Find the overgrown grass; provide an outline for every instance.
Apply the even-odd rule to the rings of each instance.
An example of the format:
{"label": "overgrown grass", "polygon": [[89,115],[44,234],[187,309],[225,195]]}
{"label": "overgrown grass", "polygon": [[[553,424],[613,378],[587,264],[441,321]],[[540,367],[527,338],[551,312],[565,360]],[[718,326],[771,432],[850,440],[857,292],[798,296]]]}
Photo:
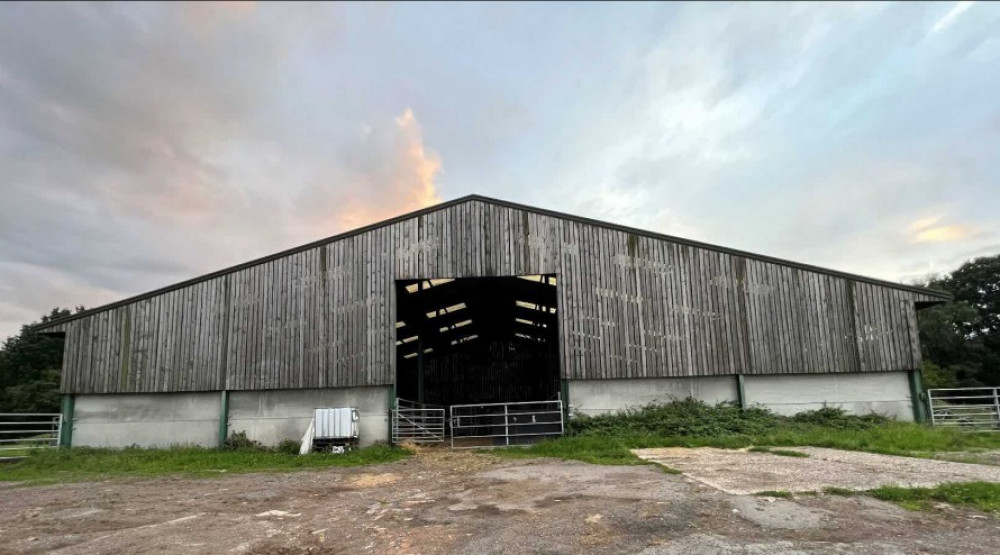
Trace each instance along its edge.
{"label": "overgrown grass", "polygon": [[886,486],[865,492],[876,498],[897,503],[908,509],[917,510],[925,510],[931,508],[933,502],[944,502],[956,505],[969,507],[994,514],[1000,514],[1000,484],[987,482],[970,482],[966,483],[950,483],[928,488],[906,488],[894,486]]}
{"label": "overgrown grass", "polygon": [[25,448],[15,449],[13,448],[11,449],[0,450],[0,458],[11,457],[23,457],[29,455],[37,449],[29,448]]}
{"label": "overgrown grass", "polygon": [[510,458],[523,458],[550,457],[573,460],[578,460],[594,464],[611,465],[638,465],[649,464],[631,453],[632,444],[623,438],[592,436],[565,436],[557,439],[545,441],[528,447],[515,447],[488,451],[494,455]]}
{"label": "overgrown grass", "polygon": [[933,487],[924,487],[912,488],[897,486],[885,486],[865,491],[858,491],[837,487],[827,487],[822,490],[824,494],[843,496],[868,495],[886,501],[892,502],[910,510],[930,510],[937,501],[967,507],[994,514],[1000,515],[1000,483],[982,482],[967,482],[965,483],[948,483]]}
{"label": "overgrown grass", "polygon": [[788,417],[780,416],[761,408],[742,409],[727,402],[713,406],[692,399],[661,405],[652,405],[624,413],[592,417],[578,416],[569,421],[566,436],[527,448],[496,450],[496,455],[512,457],[529,457],[548,456],[602,464],[644,464],[628,451],[635,448],[668,447],[699,447],[740,448],[765,445],[774,453],[775,447],[814,446],[909,456],[929,456],[936,452],[1000,449],[1000,434],[977,434],[910,423],[896,422],[877,415],[852,416],[837,408],[825,408]]}
{"label": "overgrown grass", "polygon": [[195,476],[215,476],[226,473],[281,472],[329,467],[356,466],[392,462],[407,457],[410,453],[403,449],[380,446],[373,446],[337,455],[316,453],[302,456],[253,448],[228,450],[193,447],[177,447],[166,449],[125,448],[120,450],[81,448],[35,451],[21,461],[0,466],[0,481],[62,482],[101,479],[117,476],[150,476],[170,474],[181,474]]}
{"label": "overgrown grass", "polygon": [[788,491],[784,490],[770,490],[766,491],[762,491],[755,494],[755,495],[765,497],[769,497],[782,498],[789,499],[793,497],[792,493]]}

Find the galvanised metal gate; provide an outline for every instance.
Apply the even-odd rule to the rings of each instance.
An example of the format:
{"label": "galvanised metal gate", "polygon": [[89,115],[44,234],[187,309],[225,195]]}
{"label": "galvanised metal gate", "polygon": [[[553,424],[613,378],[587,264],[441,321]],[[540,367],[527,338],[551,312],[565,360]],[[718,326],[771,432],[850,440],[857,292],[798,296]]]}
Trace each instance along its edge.
{"label": "galvanised metal gate", "polygon": [[59,447],[63,420],[61,413],[0,413],[0,456],[6,451],[18,451],[30,449]]}
{"label": "galvanised metal gate", "polygon": [[476,448],[532,444],[548,437],[562,436],[564,428],[562,400],[545,401],[479,404],[451,405],[450,410],[451,444],[453,448]]}
{"label": "galvanised metal gate", "polygon": [[961,428],[971,431],[1000,431],[1000,388],[983,387],[981,388],[964,388],[932,389],[928,390],[928,399],[932,424],[936,426]]}
{"label": "galvanised metal gate", "polygon": [[414,402],[403,399],[397,397],[392,413],[392,437],[394,445],[401,442],[420,443],[442,443],[445,439],[445,414],[446,410],[442,407]]}

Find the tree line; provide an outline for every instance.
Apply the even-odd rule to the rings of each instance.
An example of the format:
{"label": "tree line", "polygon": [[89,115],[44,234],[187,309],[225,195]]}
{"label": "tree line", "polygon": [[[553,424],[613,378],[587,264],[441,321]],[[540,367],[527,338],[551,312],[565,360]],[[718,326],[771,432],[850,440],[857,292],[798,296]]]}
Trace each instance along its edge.
{"label": "tree line", "polygon": [[[923,381],[925,388],[1000,386],[1000,255],[972,259],[950,274],[929,278],[915,284],[947,291],[954,296],[954,300],[917,311],[923,362]],[[63,338],[38,334],[31,331],[31,326],[71,315],[73,310],[56,308],[37,322],[23,326],[20,333],[7,339],[0,350],[0,412],[58,412],[60,408],[59,387],[63,346]]]}
{"label": "tree line", "polygon": [[1000,386],[1000,255],[971,259],[949,275],[931,277],[916,284],[949,292],[955,297],[952,301],[917,311],[921,347],[924,360],[922,369],[925,388]]}
{"label": "tree line", "polygon": [[[0,351],[0,412],[17,412],[52,413],[60,411],[60,399],[59,388],[64,339],[31,332],[32,326],[68,316],[74,313],[68,309],[55,308],[37,322],[22,326],[19,334],[6,339]],[[81,311],[84,307],[79,307],[76,311]]]}

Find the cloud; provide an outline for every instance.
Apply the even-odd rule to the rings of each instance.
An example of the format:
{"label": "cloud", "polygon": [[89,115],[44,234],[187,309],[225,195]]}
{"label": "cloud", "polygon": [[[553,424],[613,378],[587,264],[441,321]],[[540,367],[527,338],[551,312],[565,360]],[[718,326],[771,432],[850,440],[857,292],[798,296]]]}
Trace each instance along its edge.
{"label": "cloud", "polygon": [[975,231],[972,227],[964,225],[949,225],[943,226],[927,227],[916,232],[911,241],[915,243],[938,242],[949,242],[953,243],[967,240],[975,235]]}
{"label": "cloud", "polygon": [[[304,52],[336,51],[338,13],[329,6],[301,6],[293,11],[278,5],[156,5],[74,4],[65,6],[25,5],[6,8],[0,22],[0,165],[6,169],[0,191],[0,306],[3,310],[0,337],[58,304],[95,306],[431,204],[440,198],[435,182],[443,167],[440,157],[424,143],[422,126],[413,111],[400,105],[366,114],[321,98],[301,97],[289,106],[285,92],[295,79],[312,77],[315,67],[302,74],[288,74]],[[355,132],[367,125],[367,135]]]}
{"label": "cloud", "polygon": [[931,29],[932,34],[938,33],[952,25],[958,17],[962,15],[967,10],[972,7],[975,2],[973,1],[959,1],[942,17],[934,23]]}
{"label": "cloud", "polygon": [[442,162],[437,154],[425,147],[420,124],[412,109],[406,108],[400,115],[394,118],[392,126],[364,124],[359,148],[353,148],[334,168],[329,168],[330,174],[323,173],[311,180],[314,184],[297,204],[299,212],[309,221],[317,237],[359,227],[441,202],[435,180],[442,171]]}
{"label": "cloud", "polygon": [[993,4],[945,6],[927,3],[725,4],[533,5],[285,4],[5,4],[0,24],[0,285],[0,308],[10,321],[49,311],[52,304],[93,304],[137,293],[466,193],[474,192],[891,280],[952,269],[965,258],[1000,245],[996,146],[1000,143],[1000,73],[1000,9]]}
{"label": "cloud", "polygon": [[[996,30],[1000,11],[993,10],[935,41],[924,41],[925,31],[939,16],[931,4],[790,5],[780,15],[760,4],[727,5],[687,4],[673,12],[655,40],[605,81],[624,84],[594,102],[580,138],[560,145],[588,163],[569,167],[554,180],[561,184],[549,203],[576,202],[571,210],[627,223],[646,222],[660,230],[685,229],[688,237],[742,249],[893,280],[929,265],[936,271],[950,271],[967,253],[996,243],[1000,235],[994,212],[1000,197],[993,154],[1000,137],[992,124],[1000,114],[1000,105],[991,93],[1000,83],[990,65],[1000,62]],[[946,206],[950,221],[915,233],[907,231],[911,222]],[[600,198],[620,200],[596,203],[576,190],[600,191]],[[649,220],[654,211],[670,213],[673,219]]]}

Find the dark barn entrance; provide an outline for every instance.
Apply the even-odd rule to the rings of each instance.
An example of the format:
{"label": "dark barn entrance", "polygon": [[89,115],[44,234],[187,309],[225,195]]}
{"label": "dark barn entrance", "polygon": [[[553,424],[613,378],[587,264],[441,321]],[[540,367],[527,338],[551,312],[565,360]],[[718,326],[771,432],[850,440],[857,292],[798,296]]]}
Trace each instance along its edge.
{"label": "dark barn entrance", "polygon": [[477,447],[528,444],[563,432],[558,348],[556,278],[552,275],[418,280],[397,281],[396,402],[393,425],[393,441],[440,442],[450,435],[452,447]]}
{"label": "dark barn entrance", "polygon": [[417,280],[397,281],[397,336],[396,351],[397,373],[396,388],[398,397],[426,404],[445,406],[473,403],[506,403],[555,399],[560,391],[556,302],[556,280],[554,275]]}

